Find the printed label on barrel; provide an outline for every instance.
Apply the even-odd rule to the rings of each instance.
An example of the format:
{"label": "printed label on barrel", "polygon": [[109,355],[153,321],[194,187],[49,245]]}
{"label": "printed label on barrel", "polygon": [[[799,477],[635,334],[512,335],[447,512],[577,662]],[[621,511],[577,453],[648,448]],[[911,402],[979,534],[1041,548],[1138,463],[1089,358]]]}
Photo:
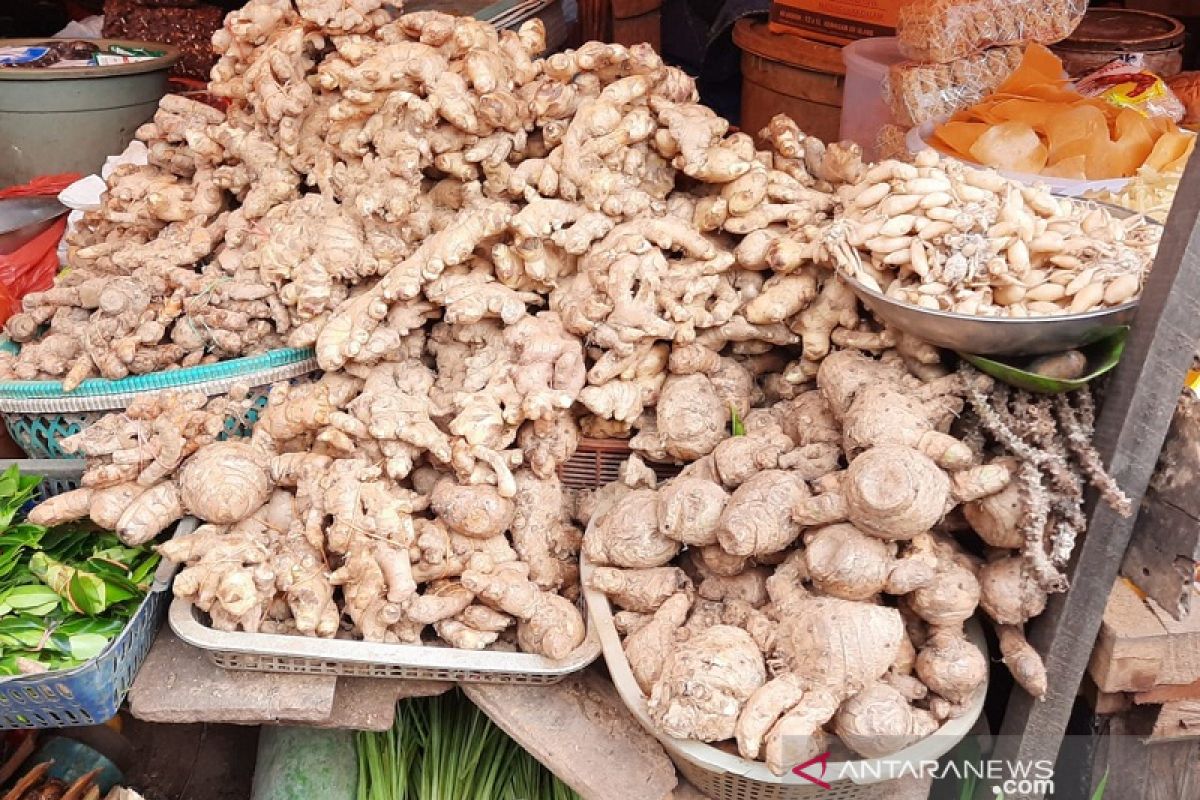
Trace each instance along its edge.
{"label": "printed label on barrel", "polygon": [[783,32],[790,28],[840,43],[844,43],[858,39],[894,35],[898,10],[903,3],[898,0],[867,0],[863,2],[847,2],[843,0],[773,0],[770,9],[771,29]]}

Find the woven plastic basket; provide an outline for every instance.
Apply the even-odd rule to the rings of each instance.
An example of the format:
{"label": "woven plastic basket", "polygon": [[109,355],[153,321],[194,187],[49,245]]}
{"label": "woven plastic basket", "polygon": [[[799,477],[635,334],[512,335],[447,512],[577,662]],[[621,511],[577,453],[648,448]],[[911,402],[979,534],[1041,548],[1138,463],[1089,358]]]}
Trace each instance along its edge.
{"label": "woven plastic basket", "polygon": [[199,391],[211,396],[224,393],[237,385],[249,386],[256,405],[243,416],[226,420],[226,435],[233,437],[246,435],[266,403],[269,386],[278,381],[298,378],[316,370],[318,365],[311,349],[280,349],[256,356],[234,359],[213,364],[167,371],[117,380],[89,379],[69,394],[63,391],[61,381],[0,381],[0,413],[13,440],[33,459],[71,458],[58,446],[61,440],[89,426],[105,414],[125,407],[137,396],[166,389]]}
{"label": "woven plastic basket", "polygon": [[[0,730],[56,728],[99,724],[115,716],[148,652],[168,606],[168,588],[176,570],[176,566],[164,560],[159,566],[149,592],[123,631],[94,659],[77,668],[38,675],[0,678]],[[0,470],[15,464],[24,472],[44,476],[38,492],[43,499],[78,486],[84,462],[71,460],[0,461]],[[187,517],[176,526],[174,535],[186,535],[196,528],[196,520]]]}
{"label": "woven plastic basket", "polygon": [[[595,439],[582,437],[574,455],[558,469],[559,477],[565,487],[576,489],[594,489],[616,480],[621,466],[632,453],[627,440],[615,439]],[[647,462],[648,466],[654,471],[660,482],[675,476],[682,469],[681,465],[667,463]]]}
{"label": "woven plastic basket", "polygon": [[[613,621],[611,608],[605,595],[589,588],[593,567],[585,558],[581,558],[581,578],[593,628],[599,637],[612,680],[624,703],[643,727],[658,739],[681,773],[702,793],[713,800],[889,800],[897,794],[895,780],[875,779],[875,775],[904,775],[903,764],[918,765],[938,760],[971,731],[982,712],[987,685],[981,686],[969,702],[966,714],[946,722],[936,733],[884,759],[852,762],[829,762],[823,778],[828,789],[795,775],[774,776],[763,763],[749,761],[705,743],[671,738],[656,728],[649,717],[646,698],[635,680]],[[967,635],[984,653],[988,652],[982,629],[975,620],[967,623]]]}

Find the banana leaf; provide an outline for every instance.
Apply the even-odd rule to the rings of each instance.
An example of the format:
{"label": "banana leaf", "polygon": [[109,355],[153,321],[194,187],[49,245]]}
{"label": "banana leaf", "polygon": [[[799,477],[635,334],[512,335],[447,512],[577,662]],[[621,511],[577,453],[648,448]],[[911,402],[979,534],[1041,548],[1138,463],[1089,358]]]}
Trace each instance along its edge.
{"label": "banana leaf", "polygon": [[1087,359],[1087,373],[1078,379],[1064,380],[1049,378],[1027,370],[1012,363],[1004,362],[982,356],[959,353],[962,358],[986,374],[1012,386],[1032,392],[1046,394],[1058,394],[1079,389],[1114,368],[1122,356],[1125,344],[1126,334],[1124,330],[1101,341],[1082,349]]}

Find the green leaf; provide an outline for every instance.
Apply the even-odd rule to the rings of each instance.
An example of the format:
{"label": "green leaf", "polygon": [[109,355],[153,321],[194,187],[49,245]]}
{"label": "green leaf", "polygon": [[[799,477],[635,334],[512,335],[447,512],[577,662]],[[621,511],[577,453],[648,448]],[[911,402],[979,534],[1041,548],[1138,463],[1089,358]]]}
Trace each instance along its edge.
{"label": "green leaf", "polygon": [[95,634],[79,634],[68,638],[71,658],[86,661],[97,657],[107,646],[112,637]]}
{"label": "green leaf", "polygon": [[731,430],[732,436],[744,436],[746,432],[744,424],[736,407],[732,405],[730,406],[731,418]]}
{"label": "green leaf", "polygon": [[1109,775],[1108,770],[1106,770],[1097,786],[1096,790],[1092,795],[1091,800],[1102,800],[1106,791]]}
{"label": "green leaf", "polygon": [[157,568],[161,561],[161,557],[156,552],[150,552],[144,557],[142,561],[135,566],[129,577],[130,581],[144,592],[148,589],[152,581]]}
{"label": "green leaf", "polygon": [[[1080,389],[1091,381],[1113,369],[1119,361],[1123,353],[1127,330],[1123,328],[1120,332],[1082,349],[1087,359],[1088,373],[1075,380],[1058,380],[1036,374],[1008,361],[1001,361],[983,356],[959,353],[959,356],[986,374],[1012,386],[1036,393],[1057,394]],[[1027,363],[1028,359],[1019,359],[1019,364]]]}
{"label": "green leaf", "polygon": [[1,601],[13,609],[20,611],[27,611],[44,606],[48,604],[57,605],[59,598],[55,591],[47,586],[34,585],[16,587],[7,591]]}
{"label": "green leaf", "polygon": [[80,617],[76,616],[59,624],[55,632],[69,638],[81,635],[98,635],[111,639],[120,633],[125,626],[124,620],[112,618]]}
{"label": "green leaf", "polygon": [[0,534],[0,547],[37,547],[46,533],[46,527],[25,523],[20,523],[11,526]]}

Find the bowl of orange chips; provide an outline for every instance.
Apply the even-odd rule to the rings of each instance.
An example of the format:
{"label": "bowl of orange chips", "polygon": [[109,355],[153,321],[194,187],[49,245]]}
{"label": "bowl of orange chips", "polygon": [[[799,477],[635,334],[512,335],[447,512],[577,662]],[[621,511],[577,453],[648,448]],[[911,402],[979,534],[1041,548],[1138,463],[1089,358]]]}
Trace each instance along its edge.
{"label": "bowl of orange chips", "polygon": [[[1089,192],[1118,192],[1144,166],[1161,173],[1180,169],[1195,147],[1195,134],[1184,130],[1168,117],[1148,115],[1137,105],[1122,106],[1104,98],[1083,96],[1064,75],[1062,61],[1044,46],[1030,44],[1018,69],[990,95],[944,120],[927,123],[909,132],[909,149],[916,153],[928,146],[965,163],[995,168],[1004,176],[1027,183],[1043,183],[1056,193],[1077,196]],[[1132,86],[1124,95],[1137,91]]]}

